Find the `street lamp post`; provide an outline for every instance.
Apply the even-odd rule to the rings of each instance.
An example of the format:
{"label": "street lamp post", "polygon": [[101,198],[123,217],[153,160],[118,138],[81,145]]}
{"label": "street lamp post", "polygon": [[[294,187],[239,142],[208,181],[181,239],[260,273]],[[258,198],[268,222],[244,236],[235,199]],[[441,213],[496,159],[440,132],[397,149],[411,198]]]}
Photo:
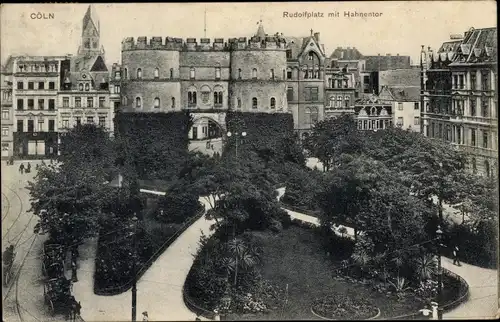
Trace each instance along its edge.
{"label": "street lamp post", "polygon": [[438,268],[438,280],[437,309],[437,319],[441,321],[443,316],[442,311],[442,286],[443,282],[442,277],[442,272],[441,253],[441,249],[442,235],[443,233],[439,224],[436,233],[437,246]]}
{"label": "street lamp post", "polygon": [[[246,136],[248,134],[244,131],[239,134],[238,133],[234,133],[235,136],[235,148],[236,158],[238,158],[238,152],[239,138],[242,138]],[[230,132],[227,132],[227,137],[230,137],[234,134]]]}
{"label": "street lamp post", "polygon": [[136,241],[137,225],[137,221],[138,219],[134,213],[134,217],[132,218],[133,224],[133,237],[132,235],[133,241],[132,270],[133,275],[132,296],[132,322],[136,322],[137,297],[137,292],[136,259],[137,255],[136,248]]}

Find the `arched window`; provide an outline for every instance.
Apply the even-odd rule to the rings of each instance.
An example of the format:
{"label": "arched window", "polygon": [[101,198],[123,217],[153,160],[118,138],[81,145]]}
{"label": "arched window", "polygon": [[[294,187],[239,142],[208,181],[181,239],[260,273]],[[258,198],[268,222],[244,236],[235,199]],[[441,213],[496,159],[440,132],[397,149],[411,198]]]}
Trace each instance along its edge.
{"label": "arched window", "polygon": [[270,72],[270,79],[274,79],[275,77],[274,69],[271,69]]}
{"label": "arched window", "polygon": [[160,100],[157,96],[154,100],[154,106],[155,110],[156,108],[160,108]]}
{"label": "arched window", "polygon": [[139,68],[138,67],[137,72],[136,78],[138,79],[142,79],[142,70],[143,69]]}
{"label": "arched window", "polygon": [[240,109],[241,107],[241,98],[237,98],[237,108]]}
{"label": "arched window", "polygon": [[90,89],[90,87],[88,83],[86,83],[85,86],[85,91],[89,91]]}
{"label": "arched window", "polygon": [[276,105],[276,100],[273,96],[270,100],[270,107],[271,109],[275,109]]}
{"label": "arched window", "polygon": [[329,100],[329,107],[331,108],[335,107],[336,102],[335,97],[336,96],[331,96]]}
{"label": "arched window", "polygon": [[79,91],[83,91],[83,84],[80,83],[79,86]]}
{"label": "arched window", "polygon": [[175,107],[175,97],[172,97],[171,100],[171,108],[174,109]]}
{"label": "arched window", "polygon": [[350,106],[350,98],[349,96],[345,96],[344,99],[346,109],[347,108],[351,107]]}
{"label": "arched window", "polygon": [[291,68],[287,68],[287,72],[286,79],[292,79],[292,70]]}
{"label": "arched window", "polygon": [[306,128],[310,128],[312,124],[311,123],[311,109],[307,107],[306,107],[304,112],[305,114],[305,124]]}
{"label": "arched window", "polygon": [[258,107],[258,101],[256,97],[252,98],[252,107],[253,109],[257,109]]}
{"label": "arched window", "polygon": [[219,107],[222,106],[223,102],[223,94],[222,89],[220,86],[216,86],[214,89],[214,105]]}
{"label": "arched window", "polygon": [[241,79],[242,77],[241,69],[238,69],[238,79]]}
{"label": "arched window", "polygon": [[170,68],[170,79],[173,79],[174,77],[174,72],[173,68]]}
{"label": "arched window", "polygon": [[128,105],[128,101],[126,96],[123,96],[122,100],[122,104],[125,106]]}
{"label": "arched window", "polygon": [[140,97],[136,97],[136,108],[141,108],[142,106],[142,101]]}
{"label": "arched window", "polygon": [[220,79],[221,77],[221,69],[220,67],[216,67],[215,72],[215,77],[216,79]]}
{"label": "arched window", "polygon": [[311,125],[315,125],[313,124],[317,123],[318,119],[318,112],[317,108],[313,108],[315,107],[311,108]]}
{"label": "arched window", "polygon": [[485,173],[486,177],[490,177],[490,165],[488,160],[486,160],[484,161]]}
{"label": "arched window", "polygon": [[311,50],[308,54],[308,60],[314,60],[314,52],[312,51]]}
{"label": "arched window", "polygon": [[128,79],[128,69],[126,68],[124,68],[124,79]]}
{"label": "arched window", "polygon": [[154,78],[159,78],[159,69],[157,68],[155,68],[154,73]]}
{"label": "arched window", "polygon": [[258,69],[254,68],[252,70],[252,78],[255,79],[257,78],[257,70]]}
{"label": "arched window", "polygon": [[196,68],[192,67],[190,69],[190,79],[195,79],[195,69]]}
{"label": "arched window", "polygon": [[188,107],[194,107],[197,105],[197,101],[196,88],[193,87],[189,89],[188,94]]}

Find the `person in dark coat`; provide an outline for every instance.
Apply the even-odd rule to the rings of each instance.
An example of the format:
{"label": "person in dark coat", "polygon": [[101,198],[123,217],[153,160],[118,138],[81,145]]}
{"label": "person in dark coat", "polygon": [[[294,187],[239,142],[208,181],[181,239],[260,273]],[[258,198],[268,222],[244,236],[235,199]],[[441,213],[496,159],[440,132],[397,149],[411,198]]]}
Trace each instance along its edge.
{"label": "person in dark coat", "polygon": [[78,282],[77,273],[77,269],[76,258],[74,258],[71,263],[72,277],[72,282]]}
{"label": "person in dark coat", "polygon": [[26,169],[26,173],[30,173],[31,171],[31,165],[29,162]]}
{"label": "person in dark coat", "polygon": [[455,247],[453,250],[453,264],[458,266],[462,266],[461,265],[459,258],[459,248],[460,247],[456,246]]}
{"label": "person in dark coat", "polygon": [[22,175],[24,172],[24,165],[22,162],[19,167],[19,171]]}

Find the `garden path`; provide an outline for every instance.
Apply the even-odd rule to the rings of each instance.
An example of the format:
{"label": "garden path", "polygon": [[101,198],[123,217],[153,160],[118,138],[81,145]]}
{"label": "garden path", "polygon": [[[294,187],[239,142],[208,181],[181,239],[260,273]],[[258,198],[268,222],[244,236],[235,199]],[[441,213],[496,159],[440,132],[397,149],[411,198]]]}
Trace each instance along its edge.
{"label": "garden path", "polygon": [[[183,299],[183,284],[192,265],[202,230],[205,235],[210,235],[210,226],[213,222],[203,216],[195,222],[171,244],[138,281],[137,286],[137,319],[142,320],[142,312],[147,311],[150,320],[187,321],[195,321],[196,314],[190,311],[185,305]],[[85,321],[126,321],[131,319],[131,291],[111,296],[100,296],[93,293],[93,275],[95,264],[96,240],[91,240],[80,251],[79,282],[74,284],[73,291],[77,300],[81,301],[82,308],[81,315]],[[200,200],[209,210],[210,206],[203,196]]]}
{"label": "garden path", "polygon": [[[490,319],[497,315],[500,298],[498,298],[498,271],[496,270],[483,268],[463,263],[460,267],[453,264],[453,260],[446,257],[442,257],[442,266],[447,269],[463,278],[469,285],[469,290],[470,294],[468,300],[456,308],[444,314],[444,319]],[[319,221],[317,218],[283,208],[289,213],[291,217],[314,224],[319,225]],[[285,194],[285,188],[278,188],[278,200]],[[354,230],[346,226],[348,235],[354,236]]]}
{"label": "garden path", "polygon": [[[202,230],[206,235],[210,235],[210,226],[213,222],[206,220],[204,215],[185,231],[153,264],[138,282],[137,291],[138,304],[137,309],[138,319],[143,311],[147,311],[151,320],[168,320],[172,321],[189,320],[193,321],[197,316],[184,305],[182,290],[183,285],[194,259],[193,255],[196,251]],[[74,294],[82,304],[82,318],[87,321],[109,321],[128,320],[130,316],[131,291],[113,296],[99,296],[94,294],[93,289],[94,255],[96,247],[95,241],[90,241],[86,248],[81,251],[82,258],[80,265],[79,282],[74,284]],[[455,266],[449,258],[443,258],[443,267],[461,276],[470,284],[470,300],[445,315],[445,319],[472,318],[482,318],[486,315],[491,317],[496,314],[497,302],[496,292],[497,278],[496,270],[489,270],[465,264],[460,267]],[[315,224],[319,224],[318,219],[307,215],[285,209],[291,217]],[[286,188],[279,188],[278,193],[278,200],[284,193]],[[205,198],[199,199],[210,210],[210,206]],[[348,235],[353,235],[353,229],[346,226]]]}

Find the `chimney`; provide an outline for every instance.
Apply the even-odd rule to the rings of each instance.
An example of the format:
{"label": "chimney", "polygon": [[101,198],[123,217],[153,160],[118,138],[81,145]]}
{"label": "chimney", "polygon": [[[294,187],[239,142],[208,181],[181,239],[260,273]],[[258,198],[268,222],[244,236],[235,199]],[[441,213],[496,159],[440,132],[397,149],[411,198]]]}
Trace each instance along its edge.
{"label": "chimney", "polygon": [[320,43],[320,34],[321,33],[318,32],[314,33],[314,37],[318,43],[319,41]]}
{"label": "chimney", "polygon": [[397,53],[397,56],[399,56],[399,53]]}
{"label": "chimney", "polygon": [[386,56],[390,56],[390,53],[387,53]]}

